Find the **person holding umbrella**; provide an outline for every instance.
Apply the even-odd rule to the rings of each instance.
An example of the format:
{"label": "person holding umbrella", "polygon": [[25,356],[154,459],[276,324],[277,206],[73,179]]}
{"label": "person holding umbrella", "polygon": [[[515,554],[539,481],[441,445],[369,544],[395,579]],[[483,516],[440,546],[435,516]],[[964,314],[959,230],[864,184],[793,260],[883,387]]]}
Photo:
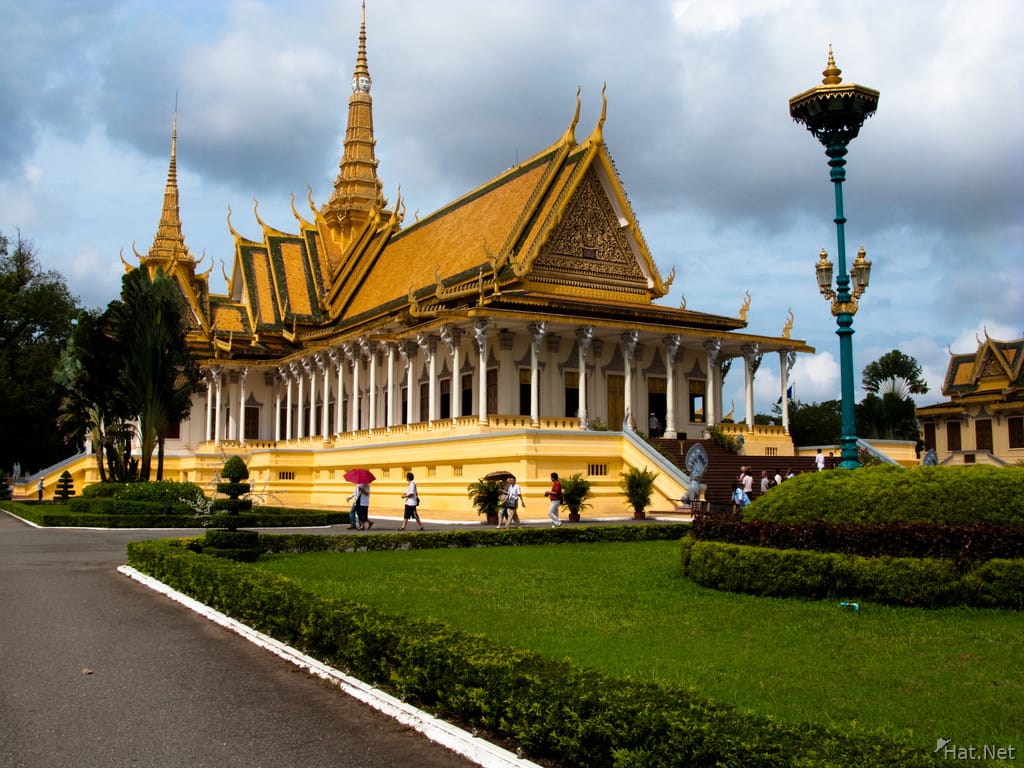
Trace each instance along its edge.
{"label": "person holding umbrella", "polygon": [[368,510],[370,499],[370,484],[376,477],[367,469],[353,469],[345,473],[345,479],[356,484],[354,492],[348,497],[349,501],[355,500],[354,507],[358,521],[358,530],[368,530],[372,528],[373,522],[368,520]]}
{"label": "person holding umbrella", "polygon": [[425,530],[418,513],[419,500],[417,487],[412,472],[406,472],[406,479],[409,483],[406,492],[401,495],[405,501],[404,518],[400,530],[405,530],[407,524],[410,519],[415,519],[418,525],[418,530]]}

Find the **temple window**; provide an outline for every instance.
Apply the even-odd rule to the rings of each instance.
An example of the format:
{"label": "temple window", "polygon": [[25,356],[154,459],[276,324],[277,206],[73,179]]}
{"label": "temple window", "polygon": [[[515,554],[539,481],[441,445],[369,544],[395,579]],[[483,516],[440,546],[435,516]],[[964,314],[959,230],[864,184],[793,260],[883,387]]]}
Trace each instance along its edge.
{"label": "temple window", "polygon": [[961,450],[961,426],[959,422],[955,421],[950,421],[946,423],[947,446],[947,450],[951,452]]}
{"label": "temple window", "polygon": [[521,368],[519,371],[519,415],[530,415],[531,411],[531,370],[527,368]]}
{"label": "temple window", "polygon": [[979,419],[975,421],[976,450],[980,450],[993,451],[993,443],[992,424],[991,419]]}
{"label": "temple window", "polygon": [[1024,417],[1019,416],[1007,418],[1008,426],[1009,448],[1014,449],[1024,448]]}
{"label": "temple window", "polygon": [[706,384],[704,380],[691,379],[689,382],[689,418],[692,423],[702,423],[704,420],[704,409],[705,387]]}
{"label": "temple window", "polygon": [[578,372],[574,371],[566,371],[563,376],[564,386],[565,417],[575,417],[579,415],[579,395]]}

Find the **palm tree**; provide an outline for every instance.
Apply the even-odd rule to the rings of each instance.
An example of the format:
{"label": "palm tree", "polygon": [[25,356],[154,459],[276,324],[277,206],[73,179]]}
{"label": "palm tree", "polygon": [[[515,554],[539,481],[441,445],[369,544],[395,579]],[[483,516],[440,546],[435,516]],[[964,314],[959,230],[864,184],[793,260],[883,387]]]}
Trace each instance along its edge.
{"label": "palm tree", "polygon": [[626,497],[628,504],[634,509],[634,519],[641,520],[646,518],[645,511],[652,504],[651,500],[654,483],[658,474],[652,470],[630,467],[623,473],[620,482],[620,487]]}
{"label": "palm tree", "polygon": [[481,478],[467,485],[468,496],[478,513],[485,515],[489,524],[496,524],[499,516],[499,508],[503,485],[500,481]]}
{"label": "palm tree", "polygon": [[[120,384],[133,408],[138,423],[141,459],[139,479],[149,480],[153,451],[162,441],[169,425],[188,414],[191,394],[195,391],[199,378],[198,368],[187,347],[180,293],[174,281],[159,269],[152,277],[144,267],[128,272],[123,278],[121,300],[110,305],[116,336],[124,348],[125,354]],[[158,480],[162,475],[162,449],[158,464]]]}
{"label": "palm tree", "polygon": [[78,446],[89,436],[96,456],[101,483],[108,481],[107,466],[111,468],[111,480],[124,481],[130,479],[118,468],[127,466],[127,460],[120,456],[125,433],[134,434],[129,421],[132,414],[119,386],[123,355],[120,346],[112,336],[109,312],[83,311],[79,315],[63,350],[53,378],[63,391],[57,423],[66,443]]}
{"label": "palm tree", "polygon": [[921,378],[922,370],[916,359],[897,350],[892,350],[866,366],[862,372],[862,386],[865,391],[881,395],[888,393],[896,394],[902,399],[908,398],[910,394],[923,394],[928,392],[927,383]]}
{"label": "palm tree", "polygon": [[584,508],[590,506],[587,502],[591,491],[591,482],[584,478],[582,474],[577,473],[561,481],[563,503],[569,510],[569,520],[577,523],[580,519],[580,511]]}

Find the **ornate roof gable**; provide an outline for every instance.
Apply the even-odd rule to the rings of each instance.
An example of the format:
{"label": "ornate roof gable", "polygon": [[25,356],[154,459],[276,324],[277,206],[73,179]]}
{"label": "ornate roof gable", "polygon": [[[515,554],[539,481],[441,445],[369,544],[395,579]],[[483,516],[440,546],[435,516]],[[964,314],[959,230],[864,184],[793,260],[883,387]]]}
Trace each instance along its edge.
{"label": "ornate roof gable", "polygon": [[1024,387],[1024,338],[1010,341],[1000,341],[992,339],[986,334],[984,342],[980,340],[976,353],[951,355],[943,390],[943,394],[965,396],[989,392]]}

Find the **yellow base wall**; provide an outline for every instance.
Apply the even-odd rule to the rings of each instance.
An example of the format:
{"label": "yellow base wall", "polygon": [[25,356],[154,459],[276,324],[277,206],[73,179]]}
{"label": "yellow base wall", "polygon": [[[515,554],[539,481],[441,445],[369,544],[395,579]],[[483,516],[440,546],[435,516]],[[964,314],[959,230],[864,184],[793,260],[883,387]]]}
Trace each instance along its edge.
{"label": "yellow base wall", "polygon": [[[204,444],[196,453],[164,456],[164,480],[196,482],[212,497],[219,472],[229,455],[240,455],[247,462],[254,500],[265,505],[348,511],[350,504],[345,500],[354,487],[342,477],[349,468],[366,467],[378,477],[371,489],[370,515],[401,517],[404,503],[401,497],[407,486],[405,472],[413,471],[422,499],[422,517],[467,522],[480,520],[468,497],[467,485],[492,471],[505,470],[514,473],[523,489],[526,507],[519,515],[527,519],[546,519],[548,504],[542,493],[550,487],[550,472],[556,472],[563,478],[579,472],[592,482],[592,497],[583,517],[631,517],[619,485],[622,471],[629,466],[656,469],[655,458],[619,433],[562,429],[514,429],[495,432],[485,427],[464,434],[439,437],[413,430],[388,433],[381,430],[327,440],[319,438],[278,444]],[[658,472],[651,512],[672,512],[687,488],[664,472]],[[76,492],[99,479],[95,456],[81,456],[59,469],[71,471]],[[52,498],[59,471],[45,478],[44,498]],[[35,498],[35,486],[15,486],[16,498]]]}

